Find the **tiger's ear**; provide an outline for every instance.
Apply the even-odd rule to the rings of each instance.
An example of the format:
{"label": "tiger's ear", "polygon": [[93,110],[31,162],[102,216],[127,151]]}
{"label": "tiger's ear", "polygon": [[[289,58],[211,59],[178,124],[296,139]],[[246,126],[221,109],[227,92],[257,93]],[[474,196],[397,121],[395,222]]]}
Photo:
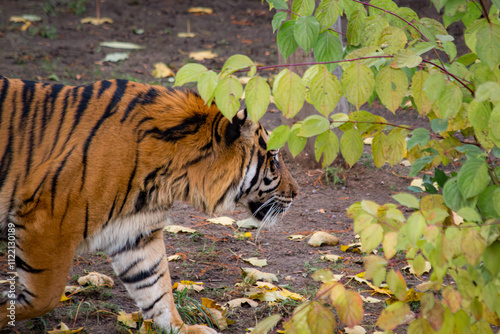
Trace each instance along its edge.
{"label": "tiger's ear", "polygon": [[225,136],[225,141],[227,145],[231,145],[235,141],[247,132],[253,123],[248,119],[248,115],[246,109],[242,109],[233,117],[232,122],[228,122],[225,131],[224,138]]}

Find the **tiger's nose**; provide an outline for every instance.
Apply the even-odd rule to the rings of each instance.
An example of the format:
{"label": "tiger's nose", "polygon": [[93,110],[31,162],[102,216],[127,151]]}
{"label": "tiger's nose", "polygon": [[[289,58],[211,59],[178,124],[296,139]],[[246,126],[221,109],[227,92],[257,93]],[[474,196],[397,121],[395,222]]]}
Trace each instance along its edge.
{"label": "tiger's nose", "polygon": [[292,199],[293,199],[298,195],[299,191],[292,191],[291,194]]}

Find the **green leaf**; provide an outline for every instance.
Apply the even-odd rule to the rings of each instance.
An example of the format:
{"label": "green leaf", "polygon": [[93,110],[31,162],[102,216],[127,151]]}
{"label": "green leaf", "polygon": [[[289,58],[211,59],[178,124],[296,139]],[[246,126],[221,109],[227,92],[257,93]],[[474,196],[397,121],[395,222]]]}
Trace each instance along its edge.
{"label": "green leaf", "polygon": [[288,141],[290,133],[290,129],[289,127],[285,125],[281,125],[281,126],[276,127],[271,133],[268,140],[267,146],[267,150],[275,150],[280,148],[284,146],[284,144]]}
{"label": "green leaf", "polygon": [[271,90],[266,80],[259,76],[257,76],[249,80],[245,88],[245,99],[248,113],[250,118],[253,122],[257,122],[266,112],[270,101]]}
{"label": "green leaf", "polygon": [[491,113],[491,107],[490,103],[484,102],[479,102],[475,99],[469,104],[468,109],[468,117],[469,121],[474,128],[478,130],[487,130],[489,126],[489,122]]}
{"label": "green leaf", "polygon": [[473,266],[477,265],[483,254],[486,247],[486,242],[477,230],[470,228],[472,229],[467,229],[463,231],[463,236],[461,242],[461,247],[463,252],[468,263]]}
{"label": "green leaf", "polygon": [[420,203],[418,199],[413,195],[406,193],[399,193],[394,195],[391,197],[401,205],[416,209],[419,209],[420,205]]}
{"label": "green leaf", "polygon": [[344,122],[345,122],[349,121],[349,117],[347,114],[343,113],[338,113],[330,115],[330,117],[332,120],[332,122],[330,126],[331,129],[336,128],[344,124]]}
{"label": "green leaf", "polygon": [[[327,31],[319,35],[318,39],[314,48],[314,54],[315,60],[319,62],[338,61],[342,59],[343,53],[343,48],[339,38],[336,34],[330,31]],[[329,71],[333,72],[338,65],[339,64],[333,63],[325,64]]]}
{"label": "green leaf", "polygon": [[288,9],[288,7],[287,3],[283,0],[266,0],[270,5],[270,10],[273,8],[284,10]]}
{"label": "green leaf", "polygon": [[341,85],[343,94],[349,102],[356,106],[357,109],[368,100],[368,98],[372,95],[375,85],[375,81],[373,73],[369,68],[359,62],[355,62],[347,68],[343,74]]}
{"label": "green leaf", "polygon": [[310,101],[319,112],[326,117],[334,110],[341,97],[341,86],[339,80],[334,75],[329,72],[325,66],[319,65],[322,70],[318,71],[316,75],[309,81],[309,97]]}
{"label": "green leaf", "polygon": [[237,71],[240,70],[254,66],[255,66],[255,63],[248,57],[244,55],[241,55],[237,54],[228,58],[223,67],[220,74],[220,78],[224,78],[224,77]]}
{"label": "green leaf", "polygon": [[486,219],[493,218],[500,219],[500,216],[495,209],[495,204],[494,199],[497,194],[500,194],[500,186],[495,185],[491,185],[486,188],[478,197],[477,205],[481,213]]}
{"label": "green leaf", "polygon": [[450,62],[453,61],[457,54],[457,52],[455,44],[449,41],[443,43],[443,47],[445,52],[448,56],[450,60]]}
{"label": "green leaf", "polygon": [[498,67],[500,60],[500,26],[492,23],[487,25],[483,27],[477,31],[477,38],[476,51],[478,56],[480,60],[487,64],[491,70]]}
{"label": "green leaf", "polygon": [[300,76],[286,68],[280,72],[276,78],[273,85],[273,94],[276,106],[280,109],[287,118],[292,118],[299,112],[303,105],[305,98],[305,87]]}
{"label": "green leaf", "polygon": [[341,140],[340,146],[342,155],[346,161],[351,167],[358,161],[362,154],[364,145],[362,137],[358,130],[353,128],[347,131],[342,135]]}
{"label": "green leaf", "polygon": [[384,51],[389,54],[393,54],[399,50],[404,49],[407,42],[407,38],[406,35],[402,29],[395,27],[391,26],[385,28],[381,33],[381,35],[379,39],[378,44]]}
{"label": "green leaf", "polygon": [[[358,293],[352,290],[346,290],[340,297],[336,307],[340,320],[349,327],[353,327],[359,324],[363,317],[363,302],[361,298]],[[311,331],[311,333],[317,333],[312,331]],[[327,332],[332,334],[333,332]]]}
{"label": "green leaf", "polygon": [[424,89],[424,85],[426,82],[429,76],[428,72],[421,70],[414,74],[412,79],[411,90],[417,109],[422,116],[426,116],[431,110],[432,104],[427,95]]}
{"label": "green leaf", "polygon": [[482,220],[479,214],[475,209],[468,207],[463,207],[456,213],[460,216],[466,221],[471,222],[481,222]]}
{"label": "green leaf", "polygon": [[406,67],[409,68],[413,68],[421,64],[422,63],[422,59],[419,55],[412,51],[408,49],[397,50],[396,52],[393,59],[396,64],[398,68]]}
{"label": "green leaf", "polygon": [[444,74],[437,72],[433,72],[429,76],[425,82],[424,86],[424,90],[426,93],[430,101],[435,101],[439,99],[439,98],[444,92],[446,88],[446,80]]}
{"label": "green leaf", "polygon": [[417,128],[411,132],[412,136],[407,142],[407,151],[411,150],[414,146],[418,144],[423,147],[427,144],[430,139],[430,131],[424,128]]}
{"label": "green leaf", "polygon": [[372,141],[372,153],[374,161],[375,166],[378,168],[382,167],[385,164],[386,160],[384,152],[385,143],[386,139],[386,135],[382,132],[378,132],[374,137]]}
{"label": "green leaf", "polygon": [[488,173],[488,167],[486,162],[482,159],[468,159],[462,167],[459,172],[457,176],[458,180],[458,185],[460,192],[465,199],[469,199],[470,198],[478,195],[485,190],[489,183],[491,179]]}
{"label": "green leaf", "polygon": [[407,286],[405,281],[402,275],[399,271],[397,272],[393,269],[388,272],[387,277],[388,278],[386,278],[389,289],[393,292],[395,297],[401,301],[404,301],[406,297],[407,291]]}
{"label": "green leaf", "polygon": [[409,176],[412,177],[416,176],[417,174],[429,164],[430,164],[435,157],[436,156],[425,156],[416,160],[412,165],[410,171]]}
{"label": "green leaf", "polygon": [[[268,317],[261,321],[253,328],[252,333],[257,334],[266,334],[270,332],[280,321],[282,317],[281,316],[280,314],[275,314],[273,315]],[[272,0],[267,0],[268,2]]]}
{"label": "green leaf", "polygon": [[307,139],[298,135],[300,128],[301,124],[296,123],[292,128],[289,137],[288,142],[288,146],[291,153],[294,158],[299,154],[301,153],[305,146],[307,142]]}
{"label": "green leaf", "polygon": [[315,143],[315,155],[316,161],[319,161],[323,154],[323,160],[322,165],[324,169],[327,166],[331,165],[336,158],[338,154],[339,150],[339,141],[337,135],[333,131],[329,130],[317,136]]}
{"label": "green leaf", "polygon": [[[370,3],[372,5],[387,10],[391,12],[396,12],[398,8],[398,6],[391,0],[371,0]],[[382,14],[387,15],[387,14],[379,9],[373,7],[369,7],[369,12],[371,16]]]}
{"label": "green leaf", "polygon": [[364,29],[362,39],[362,46],[377,46],[381,34],[384,29],[389,26],[388,21],[381,15],[374,15],[376,16],[371,16],[365,19],[363,23]]}
{"label": "green leaf", "polygon": [[408,238],[412,245],[416,245],[422,236],[424,230],[427,225],[424,217],[421,212],[414,212],[408,219],[406,225],[406,233]]}
{"label": "green leaf", "polygon": [[487,247],[483,255],[483,259],[484,265],[493,277],[499,273],[500,269],[500,241],[495,241],[495,242]]}
{"label": "green leaf", "polygon": [[337,1],[333,0],[321,0],[320,4],[319,4],[317,10],[316,8],[315,16],[317,20],[320,24],[321,28],[320,33],[325,32],[329,28],[335,24],[340,13],[337,3]]}
{"label": "green leaf", "polygon": [[230,120],[235,116],[239,109],[240,105],[239,100],[243,93],[243,88],[240,82],[236,78],[229,76],[219,81],[214,93],[215,99],[217,106],[223,115]]}
{"label": "green leaf", "polygon": [[[301,16],[301,17],[305,16],[312,15],[313,12],[315,7],[315,1],[313,0],[294,0],[291,8],[292,12],[297,14]],[[297,15],[292,14],[292,18],[295,19],[297,18]]]}
{"label": "green leaf", "polygon": [[378,256],[373,255],[369,255],[364,258],[364,267],[366,271],[365,276],[366,279],[372,279],[374,285],[379,286],[381,282],[385,279],[386,271],[385,267],[387,264],[386,260]]}
{"label": "green leaf", "polygon": [[375,88],[378,96],[384,106],[395,114],[395,110],[399,108],[408,90],[408,79],[404,72],[400,69],[395,69],[391,67],[385,67],[379,71],[376,77],[375,84]]}
{"label": "green leaf", "polygon": [[361,231],[360,236],[361,237],[362,251],[367,253],[371,252],[379,246],[383,239],[383,227],[379,224],[371,224]]}
{"label": "green leaf", "polygon": [[300,129],[299,136],[306,137],[310,137],[321,134],[329,129],[330,125],[329,121],[325,117],[318,115],[311,115],[304,120]]}
{"label": "green leaf", "polygon": [[198,80],[197,87],[198,91],[200,95],[204,100],[208,104],[210,104],[213,98],[216,87],[218,83],[218,75],[213,71],[211,70],[206,72],[202,72]]}
{"label": "green leaf", "polygon": [[312,302],[311,307],[307,314],[307,322],[309,329],[311,333],[326,334],[333,333],[335,329],[335,317],[330,308],[326,307],[322,305],[318,302]]}
{"label": "green leaf", "polygon": [[384,309],[378,319],[376,324],[381,328],[386,331],[390,331],[396,328],[411,311],[409,306],[401,301],[398,301],[393,303]]}
{"label": "green leaf", "polygon": [[294,31],[295,21],[290,20],[283,23],[280,28],[277,35],[277,41],[278,49],[280,53],[286,61],[290,55],[294,53],[298,47],[297,43],[294,36]]}
{"label": "green leaf", "polygon": [[431,129],[436,133],[440,133],[444,132],[448,128],[448,124],[447,120],[439,119],[433,119],[431,122]]}
{"label": "green leaf", "polygon": [[272,20],[272,23],[273,33],[278,29],[279,29],[281,25],[287,18],[287,13],[283,11],[281,12],[277,12],[274,16]]}
{"label": "green leaf", "polygon": [[475,97],[478,102],[490,101],[498,102],[500,97],[500,84],[496,82],[486,81],[488,82],[481,83],[477,88]]}
{"label": "green leaf", "polygon": [[405,137],[399,129],[395,128],[390,133],[385,140],[384,154],[386,158],[388,163],[393,166],[399,163],[404,157],[407,150],[407,145]]}
{"label": "green leaf", "polygon": [[427,42],[422,42],[417,44],[415,44],[409,49],[418,55],[421,55],[433,49],[436,45],[435,43]]}
{"label": "green leaf", "polygon": [[198,81],[202,73],[207,71],[206,67],[200,64],[191,63],[191,64],[184,65],[177,73],[176,76],[174,86],[181,86],[189,82]]}
{"label": "green leaf", "polygon": [[314,46],[318,38],[320,26],[318,22],[315,17],[311,16],[300,16],[296,21],[294,28],[294,36],[296,41],[299,46],[307,52]]}
{"label": "green leaf", "polygon": [[455,117],[459,111],[462,103],[463,95],[461,89],[454,83],[451,82],[447,84],[445,89],[438,99],[438,103],[439,113],[442,119],[447,119]]}
{"label": "green leaf", "polygon": [[476,203],[476,199],[471,199],[467,200],[463,198],[459,189],[458,183],[458,179],[456,177],[447,181],[444,187],[443,192],[443,198],[446,205],[451,209],[457,213],[461,208],[466,207],[474,207]]}
{"label": "green leaf", "polygon": [[363,40],[364,23],[366,19],[366,12],[364,8],[360,8],[353,12],[350,16],[347,25],[347,33],[346,31],[348,45],[357,46],[361,44]]}

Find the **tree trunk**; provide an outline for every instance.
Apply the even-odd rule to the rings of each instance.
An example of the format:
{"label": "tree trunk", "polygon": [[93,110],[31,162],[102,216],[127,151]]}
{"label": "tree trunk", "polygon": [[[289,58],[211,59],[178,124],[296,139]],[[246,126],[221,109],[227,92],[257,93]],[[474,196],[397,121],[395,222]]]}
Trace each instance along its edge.
{"label": "tree trunk", "polygon": [[[321,163],[316,161],[314,150],[315,137],[311,138],[308,138],[307,143],[304,149],[294,160],[296,162],[307,168],[321,168]],[[306,101],[302,109],[294,118],[290,119],[282,116],[282,123],[289,126],[310,116],[318,113],[314,107]],[[288,63],[289,64],[310,62],[314,62],[314,58],[311,51],[306,55],[304,50],[300,48],[293,54],[289,58],[287,63],[280,54],[279,59],[279,63],[282,64]],[[348,113],[349,109],[349,106],[345,97],[342,97],[334,111],[336,113]],[[295,66],[293,70],[302,77],[305,72],[308,68],[308,66]],[[337,31],[341,31],[341,27],[340,16],[333,27]],[[341,75],[341,70],[338,66],[333,73],[340,79]],[[293,157],[287,148],[285,151],[287,156]],[[334,129],[338,137],[340,134],[338,129]]]}

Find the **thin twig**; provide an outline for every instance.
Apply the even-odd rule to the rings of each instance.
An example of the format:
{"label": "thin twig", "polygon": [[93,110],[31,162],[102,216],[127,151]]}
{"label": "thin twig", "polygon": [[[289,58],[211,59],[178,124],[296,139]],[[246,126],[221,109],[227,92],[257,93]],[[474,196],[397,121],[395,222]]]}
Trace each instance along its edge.
{"label": "thin twig", "polygon": [[445,73],[449,74],[452,77],[465,87],[467,89],[471,92],[472,96],[475,96],[475,92],[463,82],[463,81],[453,74],[447,71],[445,68],[438,65],[432,62],[427,60],[423,60],[424,63],[427,63],[437,67],[438,68]]}

